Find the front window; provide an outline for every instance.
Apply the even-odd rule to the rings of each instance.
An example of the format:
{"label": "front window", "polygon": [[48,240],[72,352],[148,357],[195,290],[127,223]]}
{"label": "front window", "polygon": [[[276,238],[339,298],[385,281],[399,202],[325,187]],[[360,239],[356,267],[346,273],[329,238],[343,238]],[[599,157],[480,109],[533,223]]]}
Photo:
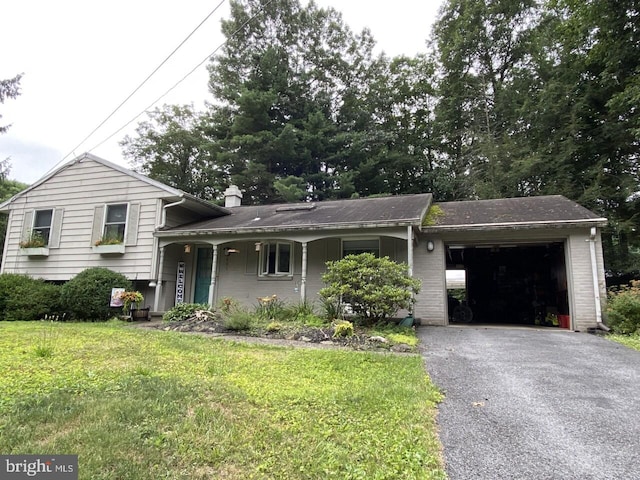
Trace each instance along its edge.
{"label": "front window", "polygon": [[343,240],[342,245],[343,257],[350,255],[357,255],[363,253],[371,253],[377,257],[379,257],[380,250],[379,239],[374,239]]}
{"label": "front window", "polygon": [[292,244],[288,242],[273,242],[269,243],[263,243],[261,247],[261,264],[260,275],[290,275],[292,272]]}
{"label": "front window", "polygon": [[127,204],[119,204],[117,205],[107,205],[103,235],[103,240],[116,241],[122,243],[124,240],[127,212]]}
{"label": "front window", "polygon": [[41,238],[45,246],[49,244],[52,223],[53,213],[52,208],[47,210],[41,210],[35,211],[34,222],[32,232],[32,236],[36,236],[39,238]]}

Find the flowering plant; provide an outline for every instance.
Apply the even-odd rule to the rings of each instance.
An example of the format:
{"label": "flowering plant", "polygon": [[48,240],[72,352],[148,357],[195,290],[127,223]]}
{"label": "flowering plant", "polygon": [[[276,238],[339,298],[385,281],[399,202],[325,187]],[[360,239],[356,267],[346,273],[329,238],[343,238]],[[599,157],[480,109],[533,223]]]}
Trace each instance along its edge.
{"label": "flowering plant", "polygon": [[108,236],[106,235],[94,242],[95,247],[96,246],[107,245],[119,245],[123,243],[123,239],[119,237],[115,236]]}
{"label": "flowering plant", "polygon": [[32,231],[29,237],[18,244],[22,248],[32,248],[45,247],[46,243],[42,235],[39,231]]}

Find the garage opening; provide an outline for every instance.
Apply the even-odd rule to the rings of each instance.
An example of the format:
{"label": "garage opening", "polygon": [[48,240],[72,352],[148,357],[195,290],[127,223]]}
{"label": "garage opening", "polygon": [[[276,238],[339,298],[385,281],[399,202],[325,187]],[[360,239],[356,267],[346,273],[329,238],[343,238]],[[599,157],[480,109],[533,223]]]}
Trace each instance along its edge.
{"label": "garage opening", "polygon": [[[520,244],[459,246],[447,245],[447,283],[449,319],[451,323],[470,323],[535,325],[546,326],[562,326],[563,319],[569,315],[569,310],[564,246],[562,242],[525,245]],[[450,280],[463,277],[463,282]]]}

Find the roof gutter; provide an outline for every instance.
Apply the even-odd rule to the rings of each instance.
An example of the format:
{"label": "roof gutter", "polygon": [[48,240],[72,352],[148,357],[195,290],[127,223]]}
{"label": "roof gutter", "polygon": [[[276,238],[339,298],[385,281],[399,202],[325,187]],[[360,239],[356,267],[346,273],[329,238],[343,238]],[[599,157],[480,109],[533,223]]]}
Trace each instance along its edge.
{"label": "roof gutter", "polygon": [[156,226],[156,229],[160,229],[165,227],[166,223],[167,211],[168,208],[178,206],[184,204],[187,200],[187,199],[183,197],[179,201],[165,205],[163,206],[162,215],[162,221],[160,225]]}
{"label": "roof gutter", "polygon": [[325,230],[345,230],[369,228],[386,228],[416,226],[420,219],[415,219],[407,221],[398,221],[367,223],[343,224],[304,224],[293,226],[280,227],[272,226],[253,227],[221,228],[179,230],[175,229],[159,231],[154,232],[156,236],[161,237],[190,236],[206,235],[235,234],[277,233],[284,232],[310,231]]}
{"label": "roof gutter", "polygon": [[421,231],[426,232],[454,231],[463,230],[492,230],[518,228],[528,227],[531,228],[557,227],[570,226],[593,225],[594,223],[598,226],[605,226],[609,221],[605,218],[596,218],[592,219],[563,220],[545,221],[529,221],[517,222],[489,223],[467,224],[446,225],[421,227]]}

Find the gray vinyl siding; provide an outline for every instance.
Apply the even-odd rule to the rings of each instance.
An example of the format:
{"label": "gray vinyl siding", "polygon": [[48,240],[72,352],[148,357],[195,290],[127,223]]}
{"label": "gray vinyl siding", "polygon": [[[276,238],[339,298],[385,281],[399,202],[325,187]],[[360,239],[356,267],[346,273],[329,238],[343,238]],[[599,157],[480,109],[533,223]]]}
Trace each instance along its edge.
{"label": "gray vinyl siding", "polygon": [[421,290],[417,297],[414,307],[414,316],[424,325],[444,325],[448,324],[447,313],[447,297],[445,281],[445,273],[446,265],[444,244],[441,239],[431,239],[434,243],[435,248],[432,252],[428,252],[426,247],[427,239],[421,239],[414,247],[414,277],[420,279],[422,283]]}
{"label": "gray vinyl siding", "polygon": [[[595,327],[596,311],[589,236],[588,232],[572,234],[569,239],[567,256],[571,265],[570,278],[572,283],[571,296],[572,310],[571,314],[572,328],[576,330],[585,331],[589,328]],[[599,272],[603,272],[602,252],[598,235],[596,252],[601,251],[595,255]],[[604,304],[606,297],[605,277],[600,273],[598,278],[601,299]]]}
{"label": "gray vinyl siding", "polygon": [[[157,199],[167,193],[152,185],[93,161],[82,161],[62,170],[38,186],[14,200],[10,211],[6,252],[2,267],[2,272],[23,273],[49,280],[67,280],[88,267],[106,267],[122,273],[132,279],[150,279],[153,251],[153,233],[156,223],[158,203]],[[96,208],[108,204],[128,203],[131,215],[138,208],[137,236],[131,229],[134,225],[127,225],[128,230],[125,254],[116,256],[104,256],[93,251],[93,221]],[[54,219],[54,229],[59,227],[59,243],[50,246],[48,257],[30,257],[23,255],[19,247],[25,220],[33,210],[52,208],[63,212],[61,224],[57,225]]]}
{"label": "gray vinyl siding", "polygon": [[[223,246],[219,246],[217,280],[217,298],[232,297],[247,306],[253,306],[257,304],[257,298],[262,297],[276,295],[285,302],[296,303],[300,301],[301,275],[301,244],[293,242],[293,275],[278,277],[260,277],[257,272],[259,255],[255,250],[255,242],[251,241],[231,242]],[[224,247],[239,249],[239,253],[227,255],[224,254]],[[307,279],[311,274],[311,267],[315,262],[309,254],[308,271]],[[307,283],[307,291],[309,295],[309,287]]]}

